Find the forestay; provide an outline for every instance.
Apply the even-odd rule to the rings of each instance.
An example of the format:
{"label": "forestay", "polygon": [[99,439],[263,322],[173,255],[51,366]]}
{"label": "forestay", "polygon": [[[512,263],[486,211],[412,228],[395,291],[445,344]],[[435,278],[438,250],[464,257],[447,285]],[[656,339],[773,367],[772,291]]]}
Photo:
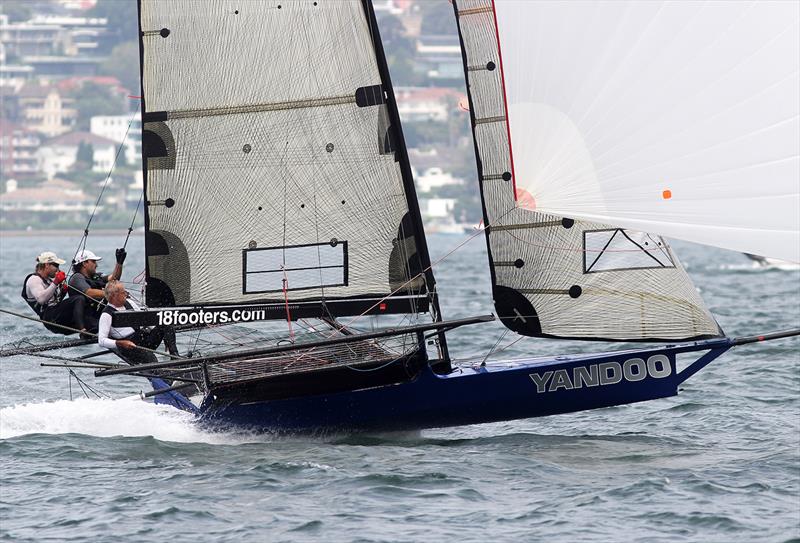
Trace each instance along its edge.
{"label": "forestay", "polygon": [[730,249],[800,262],[800,2],[562,2],[498,0],[494,1],[507,103],[518,204],[545,213],[606,223]]}
{"label": "forestay", "polygon": [[[606,224],[573,220],[573,213],[556,215],[533,210],[529,197],[515,199],[515,181],[522,192],[521,171],[516,165],[522,148],[526,163],[558,173],[568,170],[572,163],[559,152],[552,153],[551,136],[514,132],[514,117],[507,123],[501,62],[494,8],[492,0],[458,0],[455,4],[463,53],[483,201],[496,310],[505,325],[521,334],[554,337],[617,340],[675,340],[716,336],[722,333],[667,243],[661,237]],[[533,33],[533,18],[524,10],[538,2],[502,3],[504,9],[521,9],[511,39],[525,39],[519,33]],[[517,59],[537,59],[553,54],[553,45],[537,45],[538,49],[527,47],[514,52]],[[528,84],[547,89],[558,84],[527,71],[520,60],[514,65]],[[568,58],[561,58],[557,64],[569,75],[573,68]],[[565,77],[554,68],[547,78]],[[584,166],[591,162],[587,151],[581,155]],[[547,20],[536,20],[536,28],[549,26]],[[517,145],[518,139],[533,138]],[[579,76],[572,83],[579,87]],[[564,91],[554,92],[560,98]]]}
{"label": "forestay", "polygon": [[[395,295],[374,310],[409,312],[425,309],[433,278],[432,273],[417,275],[429,265],[417,204],[388,77],[368,8],[361,2],[262,1],[256,2],[144,0],[140,4],[143,97],[148,287],[148,304],[154,306],[197,304],[361,300],[361,305],[336,304],[336,315],[356,313],[364,309],[363,300]],[[320,303],[321,315],[330,310]]]}

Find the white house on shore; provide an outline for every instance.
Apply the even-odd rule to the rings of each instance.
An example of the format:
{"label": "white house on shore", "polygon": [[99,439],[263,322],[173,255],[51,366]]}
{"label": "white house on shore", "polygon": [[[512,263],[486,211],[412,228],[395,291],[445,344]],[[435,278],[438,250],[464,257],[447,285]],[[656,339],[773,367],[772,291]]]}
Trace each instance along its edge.
{"label": "white house on shore", "polygon": [[39,168],[49,179],[53,179],[57,174],[67,172],[76,163],[79,148],[81,143],[91,145],[92,149],[92,170],[101,173],[106,173],[110,171],[116,155],[117,143],[112,140],[86,132],[71,132],[51,139],[41,146],[37,152],[37,157],[39,161]]}
{"label": "white house on shore", "polygon": [[140,112],[134,115],[95,116],[90,119],[90,129],[91,133],[111,140],[119,144],[125,143],[125,157],[129,165],[140,163],[141,157],[142,125]]}
{"label": "white house on shore", "polygon": [[422,175],[416,177],[416,186],[420,193],[429,193],[434,188],[450,185],[463,185],[465,180],[456,177],[438,167],[431,167],[424,171]]}
{"label": "white house on shore", "polygon": [[16,215],[23,214],[27,217],[32,217],[32,222],[43,221],[46,214],[53,218],[82,219],[94,208],[94,199],[84,193],[80,187],[74,183],[59,179],[53,179],[34,187],[26,188],[19,188],[16,180],[11,179],[6,182],[5,191],[0,197],[0,210],[3,218],[1,222],[11,219]]}

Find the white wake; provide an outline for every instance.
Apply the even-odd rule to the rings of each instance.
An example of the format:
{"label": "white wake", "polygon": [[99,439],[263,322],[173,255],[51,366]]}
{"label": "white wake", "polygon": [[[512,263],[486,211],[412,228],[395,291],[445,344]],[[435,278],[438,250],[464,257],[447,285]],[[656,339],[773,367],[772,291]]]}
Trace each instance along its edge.
{"label": "white wake", "polygon": [[151,436],[157,440],[184,443],[237,444],[269,440],[269,436],[205,431],[194,423],[194,416],[169,406],[157,405],[143,401],[137,395],[120,399],[93,399],[61,400],[50,402],[20,404],[0,409],[0,439],[8,439],[31,434],[62,434],[73,433],[99,437],[142,437]]}

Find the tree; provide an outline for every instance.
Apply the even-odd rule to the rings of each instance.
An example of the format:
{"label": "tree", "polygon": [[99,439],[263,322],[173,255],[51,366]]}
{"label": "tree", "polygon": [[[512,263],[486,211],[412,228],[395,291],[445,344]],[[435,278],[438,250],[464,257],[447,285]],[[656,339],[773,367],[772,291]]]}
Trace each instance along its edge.
{"label": "tree", "polygon": [[125,105],[123,100],[119,95],[114,93],[109,87],[91,82],[86,82],[78,89],[72,92],[72,96],[76,101],[75,106],[78,111],[78,127],[82,130],[88,130],[91,117],[99,115],[117,115],[125,111]]}
{"label": "tree", "polygon": [[107,20],[108,41],[111,46],[125,42],[138,40],[138,26],[136,22],[138,19],[137,4],[136,0],[98,0],[97,4],[89,11],[88,16],[108,19]]}
{"label": "tree", "polygon": [[7,14],[11,23],[26,21],[30,19],[32,14],[32,10],[28,0],[4,0],[0,5],[0,13]]}
{"label": "tree", "polygon": [[441,1],[439,2],[420,2],[422,19],[421,32],[426,35],[455,35],[457,31],[452,3]]}
{"label": "tree", "polygon": [[140,91],[139,50],[137,41],[126,41],[114,47],[109,57],[100,65],[102,74],[116,77],[122,84],[127,89],[134,95],[138,95]]}
{"label": "tree", "polygon": [[405,28],[399,18],[387,14],[379,17],[378,22],[381,38],[385,51],[393,51],[391,52],[402,51],[406,55],[413,55],[415,47],[413,41],[407,37]]}
{"label": "tree", "polygon": [[73,171],[80,172],[91,170],[93,165],[93,156],[94,152],[93,147],[89,142],[81,141],[78,146],[76,161],[72,168]]}
{"label": "tree", "polygon": [[[127,149],[124,143],[118,145],[117,152],[118,152],[114,168],[116,170],[124,169],[130,166],[130,165],[127,159]],[[119,146],[123,146],[120,150]]]}

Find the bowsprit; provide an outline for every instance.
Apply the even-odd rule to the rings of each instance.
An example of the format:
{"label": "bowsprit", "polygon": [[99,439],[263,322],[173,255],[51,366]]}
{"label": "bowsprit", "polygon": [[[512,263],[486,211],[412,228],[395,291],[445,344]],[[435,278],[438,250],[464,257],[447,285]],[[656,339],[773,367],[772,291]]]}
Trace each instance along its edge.
{"label": "bowsprit", "polygon": [[562,389],[568,390],[589,387],[612,385],[619,383],[623,380],[634,382],[644,380],[648,375],[655,378],[665,378],[672,374],[672,370],[668,356],[661,354],[649,356],[646,361],[641,358],[631,358],[621,363],[614,361],[574,367],[571,372],[567,369],[561,369],[529,374],[536,386],[537,393],[552,392]]}

